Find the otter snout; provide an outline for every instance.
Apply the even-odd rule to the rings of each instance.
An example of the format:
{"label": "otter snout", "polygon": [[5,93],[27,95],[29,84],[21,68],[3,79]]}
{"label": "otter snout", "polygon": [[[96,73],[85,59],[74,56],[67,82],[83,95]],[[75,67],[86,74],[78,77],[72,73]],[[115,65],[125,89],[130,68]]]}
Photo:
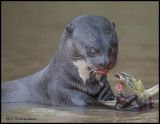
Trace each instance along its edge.
{"label": "otter snout", "polygon": [[102,61],[101,60],[98,64],[99,71],[100,70],[105,70],[106,68],[107,67],[108,67],[109,62],[106,60]]}
{"label": "otter snout", "polygon": [[108,59],[98,59],[98,60],[95,65],[94,68],[95,66],[96,70],[101,71],[110,70],[114,67],[114,63],[112,62]]}

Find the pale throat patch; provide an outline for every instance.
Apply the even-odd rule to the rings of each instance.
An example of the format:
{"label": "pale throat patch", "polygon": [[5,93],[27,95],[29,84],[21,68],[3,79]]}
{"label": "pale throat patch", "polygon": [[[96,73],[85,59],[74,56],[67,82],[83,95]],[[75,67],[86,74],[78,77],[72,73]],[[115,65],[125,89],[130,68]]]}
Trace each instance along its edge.
{"label": "pale throat patch", "polygon": [[[77,67],[79,74],[85,84],[86,81],[89,77],[90,70],[88,69],[88,65],[86,61],[82,60],[79,60],[72,63]],[[101,76],[102,75],[96,74],[96,79],[100,80]]]}

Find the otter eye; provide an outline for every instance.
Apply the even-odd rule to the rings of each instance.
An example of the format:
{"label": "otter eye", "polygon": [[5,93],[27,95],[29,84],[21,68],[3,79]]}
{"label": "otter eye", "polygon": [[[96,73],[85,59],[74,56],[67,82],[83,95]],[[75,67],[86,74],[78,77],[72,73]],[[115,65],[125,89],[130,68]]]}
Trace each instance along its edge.
{"label": "otter eye", "polygon": [[95,49],[96,48],[92,48],[88,51],[88,55],[93,56],[97,53]]}

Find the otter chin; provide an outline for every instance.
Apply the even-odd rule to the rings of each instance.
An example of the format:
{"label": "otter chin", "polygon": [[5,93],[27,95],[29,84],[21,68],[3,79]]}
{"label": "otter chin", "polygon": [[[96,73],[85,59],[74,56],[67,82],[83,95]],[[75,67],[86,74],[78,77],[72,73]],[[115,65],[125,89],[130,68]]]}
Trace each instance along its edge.
{"label": "otter chin", "polygon": [[[102,16],[90,15],[84,15],[74,19],[74,20],[69,23],[62,34],[59,44],[55,53],[49,64],[43,69],[36,73],[29,76],[14,80],[2,83],[2,102],[28,102],[55,105],[81,105],[85,106],[90,105],[102,105],[99,101],[101,98],[103,100],[115,97],[113,93],[106,78],[106,74],[115,67],[117,61],[118,49],[118,40],[116,31],[113,22],[112,24],[109,20]],[[102,75],[98,80],[97,75]]]}

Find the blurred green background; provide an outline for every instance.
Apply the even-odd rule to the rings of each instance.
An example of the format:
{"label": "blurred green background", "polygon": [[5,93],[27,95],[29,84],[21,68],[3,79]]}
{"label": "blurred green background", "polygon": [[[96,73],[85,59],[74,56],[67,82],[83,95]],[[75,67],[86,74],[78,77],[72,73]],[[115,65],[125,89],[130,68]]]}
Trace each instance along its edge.
{"label": "blurred green background", "polygon": [[119,39],[119,47],[118,64],[113,70],[108,73],[108,79],[111,83],[111,85],[115,85],[116,83],[113,79],[114,73],[122,71],[128,73],[132,75],[136,78],[140,78],[144,83],[146,87],[150,87],[158,83],[159,83],[158,69],[159,65],[158,52],[159,39],[158,32],[159,23],[158,10],[159,9],[158,2],[11,2],[7,2],[3,1],[1,5],[2,23],[1,22],[2,30],[2,42],[1,40],[2,48],[2,63],[1,67],[2,75],[2,82],[12,80],[26,76],[30,75],[44,68],[51,60],[58,45],[61,35],[68,23],[78,16],[85,15],[87,14],[104,16],[116,25],[116,29]]}

